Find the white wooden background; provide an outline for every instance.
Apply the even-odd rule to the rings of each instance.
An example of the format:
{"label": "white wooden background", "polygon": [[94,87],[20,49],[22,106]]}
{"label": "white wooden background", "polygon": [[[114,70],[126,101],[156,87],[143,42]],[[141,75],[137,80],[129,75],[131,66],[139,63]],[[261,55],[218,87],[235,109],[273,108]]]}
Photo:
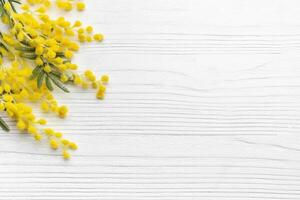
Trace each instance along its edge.
{"label": "white wooden background", "polygon": [[94,26],[96,30],[105,34],[107,38],[103,44],[94,44],[84,47],[77,56],[77,61],[83,68],[91,68],[99,74],[108,73],[112,78],[105,102],[95,100],[93,91],[84,91],[72,88],[72,94],[58,94],[59,101],[70,106],[71,116],[62,122],[49,114],[50,125],[65,132],[68,137],[78,142],[80,148],[69,162],[64,161],[46,146],[35,143],[31,138],[16,131],[0,134],[0,200],[9,200],[177,200],[300,200],[300,0],[150,0],[87,0],[87,12],[71,14]]}

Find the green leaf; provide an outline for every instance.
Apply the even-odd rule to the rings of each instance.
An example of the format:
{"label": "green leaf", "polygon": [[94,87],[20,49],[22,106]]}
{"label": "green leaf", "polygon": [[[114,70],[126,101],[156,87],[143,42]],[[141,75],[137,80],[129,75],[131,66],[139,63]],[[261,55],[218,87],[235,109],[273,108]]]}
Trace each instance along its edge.
{"label": "green leaf", "polygon": [[69,93],[69,91],[57,77],[54,76],[56,75],[50,74],[49,75],[49,76],[55,85],[65,92]]}
{"label": "green leaf", "polygon": [[42,72],[38,74],[37,79],[37,85],[39,89],[42,85],[44,78],[45,74],[46,73]]}
{"label": "green leaf", "polygon": [[25,41],[23,41],[19,42],[23,45],[30,47],[30,46],[29,42]]}
{"label": "green leaf", "polygon": [[8,126],[4,120],[0,117],[0,126],[4,131],[8,132],[10,130]]}
{"label": "green leaf", "polygon": [[43,66],[39,65],[40,66],[36,66],[32,72],[31,76],[30,77],[31,80],[35,79],[41,72],[43,70]]}
{"label": "green leaf", "polygon": [[28,52],[34,52],[35,50],[35,48],[24,46],[19,46],[21,47],[16,47],[16,50],[22,51],[25,52],[23,51]]}
{"label": "green leaf", "polygon": [[37,57],[38,56],[34,53],[21,53],[20,56],[31,60],[35,60]]}
{"label": "green leaf", "polygon": [[64,52],[58,52],[57,51],[56,56],[60,57],[64,57]]}
{"label": "green leaf", "polygon": [[21,2],[17,0],[9,0],[14,3],[21,4]]}
{"label": "green leaf", "polygon": [[2,18],[2,16],[4,11],[2,6],[0,6],[0,14]]}
{"label": "green leaf", "polygon": [[53,91],[53,87],[50,79],[49,76],[46,76],[46,84],[47,88],[51,91]]}
{"label": "green leaf", "polygon": [[61,76],[61,72],[59,71],[52,71],[51,74],[55,76],[56,76],[59,80]]}
{"label": "green leaf", "polygon": [[0,43],[1,48],[2,47],[7,51],[9,51],[9,49],[2,43]]}

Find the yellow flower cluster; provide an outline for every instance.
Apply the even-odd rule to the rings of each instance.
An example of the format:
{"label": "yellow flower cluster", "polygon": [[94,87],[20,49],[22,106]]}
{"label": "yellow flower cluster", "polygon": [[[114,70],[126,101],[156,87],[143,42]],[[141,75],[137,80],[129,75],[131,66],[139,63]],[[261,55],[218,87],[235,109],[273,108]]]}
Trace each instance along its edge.
{"label": "yellow flower cluster", "polygon": [[77,148],[76,144],[63,138],[63,134],[48,128],[43,129],[40,127],[48,123],[45,119],[36,119],[35,115],[32,112],[32,108],[23,102],[27,101],[36,102],[42,101],[42,109],[45,109],[44,105],[47,104],[47,109],[50,109],[61,117],[65,117],[68,110],[66,106],[58,106],[56,101],[51,93],[44,85],[40,88],[38,88],[35,81],[29,79],[32,71],[31,67],[23,63],[21,68],[16,61],[12,66],[0,69],[0,79],[1,83],[0,90],[0,95],[2,96],[0,106],[0,111],[5,111],[7,115],[16,121],[16,126],[20,131],[29,133],[35,140],[40,141],[43,137],[47,139],[52,149],[56,149],[61,148],[63,157],[67,159],[70,157],[68,150],[76,150]]}
{"label": "yellow flower cluster", "polygon": [[66,11],[71,11],[75,6],[78,11],[82,11],[85,10],[85,4],[82,2],[75,2],[72,0],[56,0],[56,3],[57,7]]}
{"label": "yellow flower cluster", "polygon": [[[70,11],[74,8],[75,8],[79,11],[81,11],[85,10],[85,3],[81,1],[67,0],[56,0],[55,3],[57,7],[61,9],[66,11]],[[38,9],[38,11],[40,11],[45,12],[50,6],[51,8],[52,2],[49,0],[27,0],[28,4],[31,5],[38,5],[43,6]],[[27,4],[23,4],[23,7],[27,8],[28,11],[29,7]]]}
{"label": "yellow flower cluster", "polygon": [[[71,61],[75,52],[79,50],[79,42],[103,41],[103,34],[93,34],[93,26],[83,27],[80,21],[71,22],[62,17],[56,19],[52,19],[46,13],[53,3],[49,0],[27,0],[27,2],[20,5],[21,12],[17,12],[13,3],[18,2],[15,0],[0,0],[0,6],[2,13],[1,21],[8,26],[9,31],[0,31],[0,111],[5,111],[9,117],[16,121],[16,126],[20,131],[29,133],[35,140],[39,141],[45,138],[48,142],[51,148],[55,150],[61,149],[63,158],[68,159],[70,158],[69,150],[76,150],[78,145],[64,138],[62,133],[53,130],[49,128],[41,128],[48,123],[45,119],[36,119],[27,101],[39,103],[42,111],[56,113],[60,118],[64,118],[68,115],[68,110],[67,106],[58,104],[53,95],[54,86],[68,93],[67,84],[73,84],[82,87],[83,89],[92,88],[97,89],[96,96],[99,99],[103,99],[105,95],[106,87],[109,81],[109,75],[102,75],[98,80],[92,71],[88,70],[81,74],[77,72],[78,66]],[[82,1],[64,0],[56,0],[57,7],[67,11],[71,10],[75,6],[79,12],[85,9],[85,5]],[[0,124],[2,128],[8,130],[7,125],[0,119]],[[10,62],[9,67],[2,64],[3,60]]]}

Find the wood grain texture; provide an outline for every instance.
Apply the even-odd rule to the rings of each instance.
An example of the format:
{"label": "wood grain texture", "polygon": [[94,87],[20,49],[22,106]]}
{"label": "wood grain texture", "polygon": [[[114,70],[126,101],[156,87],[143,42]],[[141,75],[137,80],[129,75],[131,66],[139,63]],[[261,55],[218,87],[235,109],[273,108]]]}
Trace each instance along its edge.
{"label": "wood grain texture", "polygon": [[34,143],[30,137],[18,134],[17,130],[0,134],[0,200],[189,200],[300,200],[300,68],[300,2],[296,0],[247,0],[206,1],[192,0],[154,0],[150,1],[130,0],[87,0],[87,11],[83,14],[69,14],[71,18],[78,17],[106,35],[105,43],[84,46],[76,58],[82,69],[91,68],[99,74],[108,73],[112,78],[105,102],[95,100],[93,91],[84,91],[71,87],[72,94],[57,94],[59,101],[70,106],[71,116],[63,122],[48,114],[50,125],[65,132],[68,137],[78,142],[80,148],[69,162],[63,161],[57,153],[49,150],[47,146]]}

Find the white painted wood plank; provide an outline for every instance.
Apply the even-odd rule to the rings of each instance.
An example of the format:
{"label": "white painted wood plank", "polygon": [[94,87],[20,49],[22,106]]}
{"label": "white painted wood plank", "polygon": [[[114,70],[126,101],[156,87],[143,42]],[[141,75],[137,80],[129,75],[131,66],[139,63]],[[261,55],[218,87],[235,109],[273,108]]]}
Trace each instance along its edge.
{"label": "white painted wood plank", "polygon": [[300,2],[295,0],[254,0],[250,1],[230,0],[223,1],[173,0],[140,1],[136,0],[89,0],[87,12],[77,16],[106,35],[105,43],[85,46],[77,56],[77,61],[83,69],[91,68],[99,74],[108,73],[113,77],[105,101],[95,101],[93,92],[71,88],[72,94],[57,94],[60,102],[70,105],[71,116],[62,122],[49,114],[50,125],[65,132],[68,137],[78,142],[80,148],[69,162],[63,161],[56,152],[50,151],[47,146],[34,143],[32,139],[13,130],[10,134],[0,133],[0,200],[32,199],[121,200],[165,200],[193,199],[206,200],[254,200],[279,199],[298,200],[300,196],[300,161],[299,157],[300,103],[299,59],[300,47]]}

